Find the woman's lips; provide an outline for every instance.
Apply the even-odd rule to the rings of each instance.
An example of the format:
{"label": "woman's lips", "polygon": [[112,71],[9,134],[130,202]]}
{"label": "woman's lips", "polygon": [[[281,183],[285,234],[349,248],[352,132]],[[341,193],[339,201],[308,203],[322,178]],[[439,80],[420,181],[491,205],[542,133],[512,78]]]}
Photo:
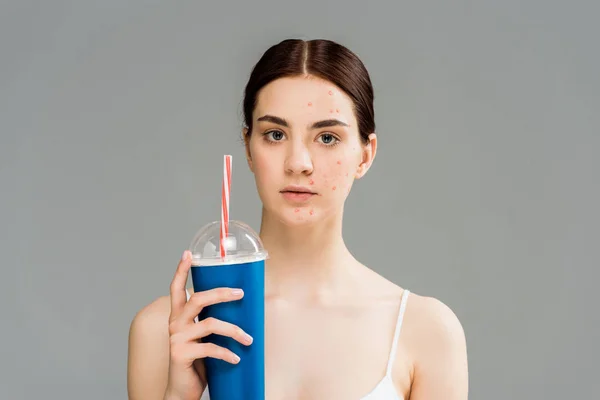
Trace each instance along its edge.
{"label": "woman's lips", "polygon": [[288,191],[285,191],[281,192],[282,196],[287,200],[291,202],[297,203],[301,203],[306,202],[316,195],[315,193],[301,192]]}

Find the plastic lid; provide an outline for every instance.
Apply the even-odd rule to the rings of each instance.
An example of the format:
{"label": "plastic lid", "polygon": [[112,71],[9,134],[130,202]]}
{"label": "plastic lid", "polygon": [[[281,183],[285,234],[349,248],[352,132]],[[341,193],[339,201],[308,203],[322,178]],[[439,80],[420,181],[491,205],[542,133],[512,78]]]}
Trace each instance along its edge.
{"label": "plastic lid", "polygon": [[221,260],[220,249],[220,234],[221,224],[219,220],[208,224],[201,228],[196,234],[190,246],[190,250],[192,253],[192,265],[199,266],[212,266],[226,264],[237,264],[257,261],[266,259],[268,255],[258,235],[251,227],[240,221],[230,220],[229,225],[229,232],[225,242],[226,258]]}

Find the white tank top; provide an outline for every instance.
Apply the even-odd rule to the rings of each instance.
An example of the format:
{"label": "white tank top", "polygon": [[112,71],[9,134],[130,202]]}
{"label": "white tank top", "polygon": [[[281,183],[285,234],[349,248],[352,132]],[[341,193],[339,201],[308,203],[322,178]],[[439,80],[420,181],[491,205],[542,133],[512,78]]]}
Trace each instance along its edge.
{"label": "white tank top", "polygon": [[[390,352],[388,358],[386,373],[384,377],[379,382],[368,394],[359,400],[403,400],[403,395],[398,394],[392,379],[392,368],[396,357],[398,341],[408,298],[410,291],[405,289],[403,293],[396,325]],[[209,400],[210,398],[208,389],[207,388],[200,400]],[[186,289],[187,299],[189,300],[190,296]]]}

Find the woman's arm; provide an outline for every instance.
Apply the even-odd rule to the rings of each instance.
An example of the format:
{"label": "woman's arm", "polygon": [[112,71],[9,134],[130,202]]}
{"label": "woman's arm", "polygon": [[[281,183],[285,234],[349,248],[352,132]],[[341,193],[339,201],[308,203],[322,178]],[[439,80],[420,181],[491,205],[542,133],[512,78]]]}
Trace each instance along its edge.
{"label": "woman's arm", "polygon": [[131,324],[129,335],[127,384],[129,400],[163,400],[168,379],[169,355],[169,339],[168,324],[170,308],[169,296],[158,299],[144,308],[136,315]]}
{"label": "woman's arm", "polygon": [[461,323],[451,309],[437,299],[431,298],[423,298],[422,323],[416,346],[416,356],[410,400],[466,400],[468,396],[468,367],[465,335]]}

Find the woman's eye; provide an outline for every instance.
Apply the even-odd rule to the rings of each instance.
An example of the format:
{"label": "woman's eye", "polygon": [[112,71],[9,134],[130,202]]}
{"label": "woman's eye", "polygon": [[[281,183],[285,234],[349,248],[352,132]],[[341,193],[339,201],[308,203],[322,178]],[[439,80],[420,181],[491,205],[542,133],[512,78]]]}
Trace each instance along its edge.
{"label": "woman's eye", "polygon": [[338,139],[334,136],[330,134],[324,134],[320,136],[320,138],[321,142],[327,145],[332,145],[336,143],[337,143]]}
{"label": "woman's eye", "polygon": [[284,137],[284,136],[283,132],[279,131],[269,131],[271,132],[267,132],[266,135],[269,139],[271,141],[279,141],[283,139]]}

